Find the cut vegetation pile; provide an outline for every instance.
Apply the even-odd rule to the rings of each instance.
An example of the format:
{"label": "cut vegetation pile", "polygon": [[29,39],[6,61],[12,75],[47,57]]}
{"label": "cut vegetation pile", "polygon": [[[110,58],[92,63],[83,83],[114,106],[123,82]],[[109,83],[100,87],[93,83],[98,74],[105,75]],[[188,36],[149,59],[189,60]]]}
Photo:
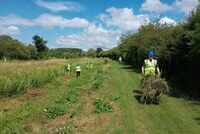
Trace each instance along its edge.
{"label": "cut vegetation pile", "polygon": [[162,92],[167,93],[169,92],[169,87],[167,83],[164,79],[163,79],[159,77],[149,76],[144,78],[143,78],[140,86],[140,90],[142,93],[140,100],[141,103],[150,104],[156,102],[154,103],[159,103],[160,99],[160,95]]}

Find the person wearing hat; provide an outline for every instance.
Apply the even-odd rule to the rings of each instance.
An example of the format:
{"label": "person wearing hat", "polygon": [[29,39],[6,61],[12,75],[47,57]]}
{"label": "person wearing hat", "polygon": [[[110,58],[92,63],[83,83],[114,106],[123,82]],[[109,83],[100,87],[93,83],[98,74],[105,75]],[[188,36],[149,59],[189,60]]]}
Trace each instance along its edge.
{"label": "person wearing hat", "polygon": [[154,57],[155,57],[155,53],[153,51],[149,51],[148,53],[148,57],[150,58],[144,60],[144,63],[141,69],[142,71],[142,75],[145,76],[151,76],[149,75],[155,76],[157,71],[158,76],[159,74],[160,76],[160,71],[157,61]]}
{"label": "person wearing hat", "polygon": [[[160,77],[160,71],[157,61],[154,57],[155,57],[155,53],[153,51],[149,51],[148,53],[148,57],[150,58],[144,60],[144,63],[142,67],[142,75],[146,77],[151,76],[156,76],[156,72]],[[155,94],[155,98],[154,103],[159,104],[160,100],[160,97],[161,91],[157,90]]]}

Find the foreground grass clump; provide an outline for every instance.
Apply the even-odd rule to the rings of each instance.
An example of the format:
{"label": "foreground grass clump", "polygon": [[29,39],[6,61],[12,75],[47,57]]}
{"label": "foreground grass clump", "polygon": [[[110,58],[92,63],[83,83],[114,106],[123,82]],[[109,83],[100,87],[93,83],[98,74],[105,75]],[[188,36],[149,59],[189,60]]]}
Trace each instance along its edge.
{"label": "foreground grass clump", "polygon": [[54,105],[44,109],[45,116],[50,119],[53,119],[59,116],[60,116],[64,115],[66,110],[65,110],[68,105],[69,107],[69,104],[74,103],[78,100],[79,94],[77,91],[72,90],[70,91],[65,95],[64,96],[60,96],[57,98],[56,99],[54,102],[55,102]]}
{"label": "foreground grass clump", "polygon": [[58,134],[73,134],[73,130],[77,127],[74,125],[67,125],[67,126],[56,128],[53,133]]}
{"label": "foreground grass clump", "polygon": [[69,91],[67,95],[65,97],[66,100],[70,102],[74,103],[78,100],[79,94],[77,91],[73,90],[72,90],[70,91]]}
{"label": "foreground grass clump", "polygon": [[97,98],[95,99],[93,104],[95,105],[95,113],[103,113],[112,112],[113,110],[112,106],[107,102],[106,101],[102,99]]}
{"label": "foreground grass clump", "polygon": [[64,107],[63,107],[59,105],[55,106],[52,106],[45,109],[44,108],[45,115],[47,118],[52,119],[56,118],[56,117],[64,115],[65,110]]}
{"label": "foreground grass clump", "polygon": [[94,82],[92,86],[92,90],[95,91],[101,88],[103,84],[103,73],[104,73],[102,69],[98,69],[100,70],[97,70],[97,72],[94,77]]}
{"label": "foreground grass clump", "polygon": [[58,76],[63,75],[66,71],[65,67],[66,63],[66,60],[50,60],[48,61],[42,61],[44,62],[38,61],[20,62],[2,63],[0,66],[1,66],[0,71],[0,97],[7,96],[11,96],[16,94],[23,93],[27,89],[31,87],[38,86],[39,86],[49,81]]}
{"label": "foreground grass clump", "polygon": [[161,77],[147,76],[149,77],[145,77],[142,81],[140,86],[140,90],[142,93],[141,97],[140,99],[141,103],[150,104],[156,102],[154,103],[158,103],[160,99],[160,94],[164,92],[164,93],[168,93],[169,91],[169,87],[167,83],[164,79],[160,78]]}

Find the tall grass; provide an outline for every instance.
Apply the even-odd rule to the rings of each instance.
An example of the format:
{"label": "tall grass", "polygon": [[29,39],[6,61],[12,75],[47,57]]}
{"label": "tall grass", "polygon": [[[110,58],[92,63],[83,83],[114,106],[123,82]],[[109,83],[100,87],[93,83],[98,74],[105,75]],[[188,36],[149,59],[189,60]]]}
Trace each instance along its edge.
{"label": "tall grass", "polygon": [[65,73],[66,69],[65,68],[66,63],[67,65],[67,60],[49,60],[45,61],[33,61],[25,62],[17,61],[5,63],[1,63],[0,66],[0,97],[7,96],[9,96],[24,92],[27,89],[31,87],[42,85],[42,84],[51,80],[56,77],[61,75]]}

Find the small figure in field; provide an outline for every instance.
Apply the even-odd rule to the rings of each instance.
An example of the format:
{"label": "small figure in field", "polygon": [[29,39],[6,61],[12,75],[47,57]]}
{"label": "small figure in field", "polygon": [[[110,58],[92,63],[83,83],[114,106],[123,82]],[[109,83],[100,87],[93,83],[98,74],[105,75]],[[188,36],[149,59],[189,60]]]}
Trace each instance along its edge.
{"label": "small figure in field", "polygon": [[71,73],[71,65],[72,64],[68,63],[67,68],[68,73]]}
{"label": "small figure in field", "polygon": [[93,67],[93,63],[91,61],[89,67],[91,70]]}
{"label": "small figure in field", "polygon": [[121,65],[122,62],[122,57],[120,56],[118,60]]}
{"label": "small figure in field", "polygon": [[79,77],[81,73],[81,68],[79,64],[77,64],[76,69],[76,77]]}
{"label": "small figure in field", "polygon": [[3,57],[5,63],[7,61],[6,57]]}
{"label": "small figure in field", "polygon": [[89,69],[90,67],[89,63],[87,61],[86,65],[86,69]]}

